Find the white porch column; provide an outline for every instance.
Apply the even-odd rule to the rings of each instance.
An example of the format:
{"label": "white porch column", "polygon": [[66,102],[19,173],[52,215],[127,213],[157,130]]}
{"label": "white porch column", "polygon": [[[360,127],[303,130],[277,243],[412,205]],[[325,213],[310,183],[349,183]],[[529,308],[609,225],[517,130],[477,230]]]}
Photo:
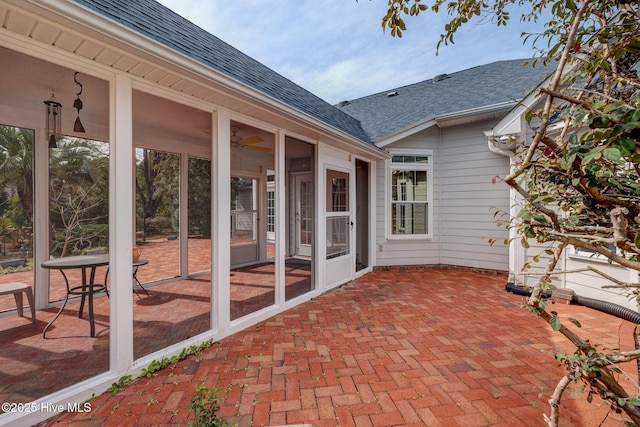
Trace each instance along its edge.
{"label": "white porch column", "polygon": [[280,306],[284,305],[286,301],[285,286],[286,286],[285,279],[284,262],[286,253],[286,237],[287,205],[286,200],[287,194],[285,190],[286,174],[285,175],[286,163],[285,156],[286,150],[285,133],[279,128],[275,134],[275,179],[276,183],[275,190],[275,224],[276,228],[275,257],[275,301],[276,305]]}
{"label": "white porch column", "polygon": [[325,146],[320,141],[316,145],[315,176],[315,219],[314,217],[315,225],[314,241],[315,249],[314,256],[315,268],[316,290],[322,292],[327,291],[326,256],[327,249],[326,240],[326,171],[324,166],[325,156]]}
{"label": "white porch column", "polygon": [[230,228],[230,192],[231,178],[230,115],[227,110],[219,109],[212,117],[212,183],[211,187],[212,195],[212,268],[212,291],[211,320],[212,330],[223,331],[229,328],[230,322]]}
{"label": "white porch column", "polygon": [[47,132],[43,125],[35,128],[34,148],[34,171],[33,176],[34,194],[38,196],[34,198],[33,232],[34,280],[35,305],[37,310],[47,307],[49,303],[49,271],[43,269],[39,266],[50,257],[49,250],[49,205],[49,150],[46,138]]}
{"label": "white porch column", "polygon": [[377,265],[376,246],[377,240],[376,242],[377,208],[377,180],[376,182],[377,161],[371,161],[369,164],[369,197],[368,201],[369,205],[369,227],[368,231],[369,235],[368,259],[369,261],[368,266],[370,270]]}
{"label": "white porch column", "polygon": [[180,200],[179,205],[179,256],[179,274],[182,279],[186,278],[189,272],[189,268],[188,264],[189,258],[189,220],[188,216],[189,198],[189,154],[183,152],[180,158],[179,196]]}
{"label": "white porch column", "polygon": [[110,286],[110,368],[120,373],[126,373],[133,363],[133,305],[131,293],[133,284],[132,271],[132,250],[134,235],[133,225],[135,218],[133,186],[133,154],[132,87],[130,78],[117,74],[110,96],[110,137],[109,210]]}

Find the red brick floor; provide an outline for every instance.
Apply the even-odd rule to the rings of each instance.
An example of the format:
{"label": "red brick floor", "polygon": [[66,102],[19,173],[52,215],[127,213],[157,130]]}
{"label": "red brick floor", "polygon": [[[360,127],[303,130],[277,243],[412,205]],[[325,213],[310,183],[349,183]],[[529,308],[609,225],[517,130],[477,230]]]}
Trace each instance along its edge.
{"label": "red brick floor", "polygon": [[[140,267],[137,276],[142,283],[149,283],[180,276],[179,263],[179,240],[156,239],[158,240],[151,240],[140,246],[142,253],[140,257],[149,261],[147,266]],[[211,267],[211,241],[207,239],[199,239],[189,238],[188,243],[188,270],[190,275],[210,271]],[[59,301],[63,299],[66,293],[65,281],[58,270],[49,270],[45,272],[50,274],[50,290],[49,301]],[[15,282],[22,282],[33,285],[34,281],[34,271],[13,272],[6,274],[0,268],[0,283]],[[11,310],[15,310],[15,299],[10,295],[2,295],[0,299],[0,312]],[[80,283],[80,271],[66,271],[71,283]],[[272,258],[275,252],[273,243],[267,243],[267,257]],[[106,267],[97,269],[97,278],[104,278]]]}
{"label": "red brick floor", "polygon": [[[147,283],[179,276],[179,240],[174,240],[159,239],[148,242],[141,246],[142,252],[141,258],[149,260],[149,264],[140,268],[138,274],[138,279],[143,283]],[[190,273],[194,273],[210,271],[211,259],[211,241],[207,239],[188,239],[188,268]],[[65,282],[59,271],[55,270],[44,271],[50,273],[50,290],[49,301],[63,300],[66,293]],[[0,268],[0,283],[19,281],[33,285],[33,271],[14,272],[7,274]],[[0,311],[15,310],[15,302],[11,295],[0,296]],[[71,283],[80,283],[80,271],[66,271]],[[103,278],[107,267],[98,269],[96,277]]]}
{"label": "red brick floor", "polygon": [[[57,307],[38,311],[36,326],[28,319],[7,312],[0,320],[0,401],[26,403],[42,397],[108,370],[109,328],[109,300],[102,296],[95,301],[96,337],[90,338],[86,308],[83,319],[78,319],[78,300],[69,303],[47,332],[47,339],[42,338],[42,330],[58,311]],[[195,278],[153,286],[147,286],[148,296],[139,291],[140,296],[132,294],[134,329],[134,357],[137,359],[197,335],[210,329],[210,276],[200,276]],[[274,304],[273,277],[273,265],[265,264],[257,268],[244,268],[233,270],[232,276],[230,310],[233,320]],[[287,299],[311,291],[310,271],[293,268],[285,268]],[[262,284],[271,282],[271,286]]]}
{"label": "red brick floor", "polygon": [[[220,416],[241,427],[308,423],[314,426],[379,426],[402,425],[453,426],[544,426],[542,414],[548,411],[547,398],[564,371],[549,353],[557,346],[572,350],[566,342],[541,321],[521,307],[522,297],[504,292],[505,277],[448,269],[376,271],[214,344],[198,356],[193,356],[150,377],[138,379],[115,396],[104,394],[91,401],[91,413],[66,413],[53,418],[45,425],[100,426],[185,426],[190,419],[189,402],[199,384],[222,389]],[[632,324],[584,307],[555,304],[561,318],[570,316],[582,322],[584,334],[607,347],[632,348]],[[620,415],[607,414],[607,406],[596,400],[592,403],[567,391],[562,403],[560,426],[581,426],[620,425]]]}

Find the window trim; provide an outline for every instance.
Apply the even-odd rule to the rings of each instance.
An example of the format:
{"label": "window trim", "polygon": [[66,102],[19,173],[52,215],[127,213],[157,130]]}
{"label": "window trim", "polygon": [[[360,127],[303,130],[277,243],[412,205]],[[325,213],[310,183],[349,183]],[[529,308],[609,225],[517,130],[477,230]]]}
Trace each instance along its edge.
{"label": "window trim", "polygon": [[[605,263],[609,264],[608,258],[598,252],[594,252],[590,251],[580,248],[571,245],[568,254],[570,258],[577,261],[588,262],[592,262]],[[622,255],[622,251],[618,248],[616,248],[616,252],[618,255]],[[619,265],[614,262],[609,265]]]}
{"label": "window trim", "polygon": [[[385,227],[386,240],[393,240],[409,241],[422,240],[432,240],[433,236],[433,150],[427,149],[412,149],[403,148],[399,149],[389,149],[388,151],[391,156],[398,155],[412,155],[424,157],[428,157],[427,163],[394,163],[391,158],[385,161],[385,210],[386,214]],[[393,234],[392,229],[392,211],[394,202],[392,199],[392,170],[413,170],[426,171],[427,177],[427,199],[425,203],[427,204],[427,234]]]}

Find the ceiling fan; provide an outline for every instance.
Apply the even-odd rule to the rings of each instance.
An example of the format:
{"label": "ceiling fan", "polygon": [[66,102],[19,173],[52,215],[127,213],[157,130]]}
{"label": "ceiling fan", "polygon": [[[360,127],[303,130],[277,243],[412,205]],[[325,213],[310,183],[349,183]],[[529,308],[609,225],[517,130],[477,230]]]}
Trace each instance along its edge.
{"label": "ceiling fan", "polygon": [[242,150],[247,149],[255,151],[266,152],[271,152],[271,149],[267,147],[257,146],[253,145],[264,141],[262,137],[256,135],[243,138],[237,135],[239,128],[235,126],[231,126],[231,136],[230,140],[232,145],[233,146]]}

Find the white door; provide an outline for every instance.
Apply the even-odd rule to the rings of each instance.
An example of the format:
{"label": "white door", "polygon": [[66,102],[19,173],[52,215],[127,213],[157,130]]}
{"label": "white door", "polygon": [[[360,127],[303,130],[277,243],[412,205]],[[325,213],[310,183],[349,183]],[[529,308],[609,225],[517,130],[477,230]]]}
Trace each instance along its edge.
{"label": "white door", "polygon": [[295,218],[296,248],[295,252],[296,256],[305,257],[311,257],[312,253],[313,237],[313,228],[314,196],[312,174],[310,173],[301,174],[295,175]]}
{"label": "white door", "polygon": [[259,179],[247,177],[231,177],[231,251],[230,255],[232,267],[247,265],[257,262],[259,257],[258,200]]}
{"label": "white door", "polygon": [[355,272],[354,241],[355,236],[353,211],[356,200],[353,196],[355,187],[353,169],[330,165],[326,165],[325,173],[326,183],[325,239],[326,243],[326,286],[330,288],[344,283],[352,279]]}

